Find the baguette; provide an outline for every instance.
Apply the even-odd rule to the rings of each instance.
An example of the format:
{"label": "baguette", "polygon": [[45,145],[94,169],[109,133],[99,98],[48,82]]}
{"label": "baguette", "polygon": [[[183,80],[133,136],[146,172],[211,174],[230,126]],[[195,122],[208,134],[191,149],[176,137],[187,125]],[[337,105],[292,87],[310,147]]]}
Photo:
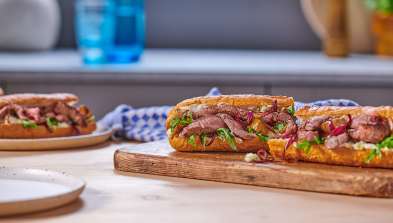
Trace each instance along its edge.
{"label": "baguette", "polygon": [[96,128],[96,122],[91,122],[86,125],[87,126],[75,128],[71,126],[58,127],[50,129],[42,125],[38,125],[34,128],[25,128],[20,124],[0,124],[0,138],[17,139],[45,138],[61,137],[81,135],[91,134]]}
{"label": "baguette", "polygon": [[375,113],[385,118],[389,119],[393,119],[393,107],[389,106],[378,106],[380,107],[363,106],[341,107],[335,106],[313,107],[306,107],[298,110],[294,115],[299,119],[307,120],[315,116],[325,115],[335,117],[337,117],[348,114],[355,116],[363,114]]}
{"label": "baguette", "polygon": [[96,123],[93,115],[87,107],[82,105],[78,108],[72,106],[80,100],[76,95],[65,93],[59,93],[57,94],[17,94],[2,96],[0,98],[0,138],[10,138],[14,139],[33,138],[47,138],[80,135],[91,134],[96,128]]}
{"label": "baguette", "polygon": [[[270,139],[268,142],[268,150],[271,156],[275,159],[291,160],[329,164],[362,167],[393,168],[393,149],[389,148],[381,148],[378,143],[365,143],[353,138],[350,136],[350,142],[339,145],[337,148],[327,148],[326,144],[311,144],[311,145],[307,152],[300,148],[297,143],[301,140],[296,143],[291,144],[287,149],[286,147],[288,140],[286,139]],[[372,107],[367,106],[363,107],[339,107],[327,106],[325,107],[306,107],[297,111],[295,115],[300,122],[310,121],[313,117],[324,116],[335,118],[350,115],[353,119],[362,115],[374,115],[383,118],[389,122],[390,132],[384,139],[391,137],[393,114],[393,107],[388,106]],[[378,150],[381,154],[370,157],[371,153]],[[370,134],[375,134],[375,131],[370,130]],[[345,130],[349,133],[351,130]],[[347,127],[352,129],[352,126]]]}
{"label": "baguette", "polygon": [[69,105],[73,105],[77,103],[79,100],[77,96],[72,94],[67,93],[45,94],[39,94],[25,93],[23,94],[13,94],[2,96],[0,96],[0,107],[4,107],[3,106],[11,103],[20,105],[37,106],[45,106],[50,105],[56,102],[63,102]]}
{"label": "baguette", "polygon": [[[289,97],[281,96],[251,95],[224,95],[220,96],[214,96],[198,97],[185,100],[177,104],[169,113],[166,123],[166,127],[168,131],[168,136],[171,146],[178,151],[189,152],[205,151],[234,152],[254,152],[262,148],[266,148],[268,144],[257,137],[255,137],[248,139],[242,139],[235,137],[236,150],[229,143],[218,137],[214,137],[210,144],[204,146],[202,143],[201,137],[195,137],[194,145],[190,145],[189,138],[179,135],[180,130],[177,126],[175,131],[171,133],[171,121],[182,116],[185,111],[193,110],[194,106],[207,106],[226,105],[238,108],[265,106],[271,106],[276,102],[278,109],[285,109],[293,106],[294,102],[293,98]],[[262,127],[258,130],[265,134],[267,130]],[[261,124],[258,120],[254,120],[253,123]]]}
{"label": "baguette", "polygon": [[366,161],[368,156],[370,152],[370,149],[364,148],[355,149],[343,147],[338,148],[334,149],[328,149],[322,145],[312,145],[309,154],[299,149],[293,144],[286,149],[284,149],[287,142],[287,139],[272,139],[268,141],[268,147],[270,155],[272,156],[274,160],[301,161],[317,163],[338,165],[360,167],[370,167],[389,168],[393,168],[393,150],[382,150],[382,158],[376,158],[368,162]]}

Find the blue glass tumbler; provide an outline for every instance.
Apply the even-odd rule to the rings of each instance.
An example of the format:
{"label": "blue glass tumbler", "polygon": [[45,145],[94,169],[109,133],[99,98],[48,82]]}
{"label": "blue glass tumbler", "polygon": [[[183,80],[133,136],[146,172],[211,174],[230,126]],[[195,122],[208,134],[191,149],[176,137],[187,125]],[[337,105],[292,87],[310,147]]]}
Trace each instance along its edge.
{"label": "blue glass tumbler", "polygon": [[134,62],[138,61],[140,57],[143,52],[144,47],[145,31],[145,17],[143,0],[114,0],[115,4],[115,23],[113,40],[112,45],[107,54],[107,58],[108,62],[113,63],[127,63]]}
{"label": "blue glass tumbler", "polygon": [[77,0],[75,8],[76,10],[76,19],[75,23],[76,27],[76,36],[78,47],[82,56],[83,62],[86,64],[99,64],[106,63],[106,52],[108,52],[112,46],[114,39],[115,15],[114,17],[115,7],[114,0]]}

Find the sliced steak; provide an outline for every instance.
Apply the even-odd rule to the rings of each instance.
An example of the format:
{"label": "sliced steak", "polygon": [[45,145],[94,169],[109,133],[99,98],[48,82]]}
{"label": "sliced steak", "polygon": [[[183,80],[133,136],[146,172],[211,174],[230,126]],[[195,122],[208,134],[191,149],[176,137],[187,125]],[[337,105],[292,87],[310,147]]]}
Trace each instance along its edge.
{"label": "sliced steak", "polygon": [[386,137],[390,135],[390,130],[388,125],[373,126],[367,125],[361,125],[355,129],[350,129],[349,132],[350,135],[353,139],[370,143],[377,143],[381,141]]}
{"label": "sliced steak", "polygon": [[84,126],[86,125],[86,121],[83,116],[84,115],[80,114],[76,108],[69,106],[64,103],[60,103],[59,101],[54,107],[54,111],[56,114],[57,115],[61,115],[65,116],[70,119],[73,123],[79,125]]}
{"label": "sliced steak", "polygon": [[14,111],[17,117],[17,118],[22,119],[28,119],[26,115],[25,114],[23,107],[19,105],[13,104],[9,106],[12,106],[10,107],[11,111]]}
{"label": "sliced steak", "polygon": [[10,106],[8,105],[5,106],[0,109],[0,119],[2,120],[9,114],[10,110]]}
{"label": "sliced steak", "polygon": [[40,109],[37,107],[33,108],[26,108],[25,111],[26,116],[31,120],[36,121],[34,122],[39,122],[41,119],[40,113]]}
{"label": "sliced steak", "polygon": [[244,120],[247,120],[247,116],[248,110],[234,106],[226,104],[217,104],[219,105],[203,106],[198,106],[191,110],[194,119],[197,119],[204,116],[214,115],[220,113],[224,113],[236,118]]}
{"label": "sliced steak", "polygon": [[209,116],[214,115],[218,113],[218,110],[216,106],[196,106],[191,110],[193,118],[193,119],[197,119],[205,116]]}
{"label": "sliced steak", "polygon": [[231,131],[234,135],[239,137],[242,139],[251,139],[255,137],[255,135],[247,132],[248,131],[244,130],[242,124],[241,124],[238,122],[231,116],[227,114],[223,113],[220,113],[216,115],[221,118]]}
{"label": "sliced steak", "polygon": [[211,115],[209,116],[205,116],[198,119],[189,125],[183,128],[180,134],[180,136],[185,137],[187,137],[194,134],[200,135],[202,133],[215,133],[218,128],[225,128],[226,126],[223,120],[220,118],[216,116]]}
{"label": "sliced steak", "polygon": [[349,137],[347,133],[344,133],[337,136],[328,136],[325,140],[325,147],[329,149],[332,149],[337,148],[341,145],[349,141]]}
{"label": "sliced steak", "polygon": [[277,120],[278,122],[282,122],[286,124],[286,127],[284,133],[280,136],[286,138],[297,133],[297,126],[292,116],[286,112],[280,112],[278,115]]}
{"label": "sliced steak", "polygon": [[385,121],[387,120],[382,117],[377,115],[366,114],[364,114],[353,118],[351,126],[351,128],[356,128],[362,125],[366,125],[375,126],[383,124],[384,120]]}
{"label": "sliced steak", "polygon": [[68,122],[69,120],[67,116],[61,115],[56,115],[55,117],[57,121],[62,122]]}
{"label": "sliced steak", "polygon": [[304,130],[300,130],[297,132],[297,136],[299,140],[302,140],[313,141],[319,136],[319,132],[317,131],[310,131]]}
{"label": "sliced steak", "polygon": [[321,124],[329,119],[329,117],[327,116],[318,116],[314,117],[309,120],[304,121],[301,127],[308,131],[319,130],[321,128]]}
{"label": "sliced steak", "polygon": [[272,126],[273,125],[277,122],[279,113],[277,112],[270,112],[272,113],[268,113],[267,115],[262,116],[262,121],[267,124]]}
{"label": "sliced steak", "polygon": [[387,119],[376,115],[365,114],[354,118],[351,125],[351,129],[349,131],[350,136],[354,139],[360,141],[371,143],[377,143],[381,141],[391,133],[389,124]]}

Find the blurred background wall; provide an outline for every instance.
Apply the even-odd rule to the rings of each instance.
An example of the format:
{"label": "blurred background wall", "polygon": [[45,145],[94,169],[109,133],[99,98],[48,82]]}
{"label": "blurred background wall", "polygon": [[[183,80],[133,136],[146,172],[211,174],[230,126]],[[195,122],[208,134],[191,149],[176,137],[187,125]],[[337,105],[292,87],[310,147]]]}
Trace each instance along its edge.
{"label": "blurred background wall", "polygon": [[[146,13],[147,43],[147,48],[191,48],[266,49],[305,50],[320,50],[320,42],[316,35],[312,32],[303,15],[299,0],[145,0]],[[74,0],[59,0],[63,17],[61,35],[58,46],[62,48],[75,47],[73,24],[74,14]]]}

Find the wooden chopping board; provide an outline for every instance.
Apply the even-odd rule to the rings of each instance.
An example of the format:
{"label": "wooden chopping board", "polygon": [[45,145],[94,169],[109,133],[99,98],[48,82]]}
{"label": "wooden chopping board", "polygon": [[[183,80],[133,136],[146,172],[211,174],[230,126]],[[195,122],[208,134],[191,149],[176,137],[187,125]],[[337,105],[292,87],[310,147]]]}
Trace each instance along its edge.
{"label": "wooden chopping board", "polygon": [[177,152],[171,148],[167,141],[159,141],[155,142],[140,144],[117,150],[114,155],[114,165],[116,170],[129,172],[169,176],[232,183],[309,191],[375,197],[393,197],[393,170],[385,169],[361,168],[328,165],[298,162],[298,163],[277,162],[263,163],[248,163],[243,160],[245,154],[233,153],[191,153]]}

